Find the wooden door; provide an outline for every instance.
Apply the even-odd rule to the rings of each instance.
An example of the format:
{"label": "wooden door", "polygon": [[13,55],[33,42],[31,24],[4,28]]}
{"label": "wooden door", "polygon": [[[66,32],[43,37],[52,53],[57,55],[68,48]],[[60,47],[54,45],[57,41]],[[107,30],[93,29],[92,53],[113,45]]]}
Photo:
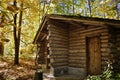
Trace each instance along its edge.
{"label": "wooden door", "polygon": [[100,47],[100,38],[98,37],[90,37],[88,38],[87,39],[87,62],[88,74],[91,75],[96,75],[101,73],[101,60]]}

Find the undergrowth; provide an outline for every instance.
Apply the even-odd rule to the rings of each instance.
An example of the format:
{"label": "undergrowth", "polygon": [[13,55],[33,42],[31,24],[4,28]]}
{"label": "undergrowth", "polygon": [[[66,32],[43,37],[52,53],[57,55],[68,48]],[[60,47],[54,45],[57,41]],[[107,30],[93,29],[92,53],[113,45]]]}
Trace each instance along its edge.
{"label": "undergrowth", "polygon": [[[115,75],[114,74],[112,70],[113,69],[112,64],[112,62],[111,61],[107,61],[107,65],[104,69],[103,73],[100,75],[94,75],[90,76],[90,75],[87,76],[87,80],[120,80],[120,73]],[[114,76],[113,77],[113,75],[114,75]]]}

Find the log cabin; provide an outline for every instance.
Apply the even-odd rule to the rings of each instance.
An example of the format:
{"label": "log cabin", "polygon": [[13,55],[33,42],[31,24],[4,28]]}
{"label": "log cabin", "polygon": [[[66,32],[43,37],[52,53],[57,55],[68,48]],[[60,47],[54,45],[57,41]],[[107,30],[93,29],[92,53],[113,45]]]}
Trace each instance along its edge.
{"label": "log cabin", "polygon": [[44,64],[46,65],[46,69],[50,69],[50,75],[57,77],[67,75],[74,75],[84,78],[88,75],[98,75],[102,73],[104,69],[105,65],[106,67],[107,65],[106,61],[110,60],[119,61],[118,58],[115,60],[116,59],[115,55],[120,55],[120,21],[118,20],[108,19],[96,18],[77,16],[58,15],[48,14],[50,15],[45,15],[38,30],[33,42],[34,43],[39,45],[38,48],[38,52],[39,56],[38,61],[39,64]]}

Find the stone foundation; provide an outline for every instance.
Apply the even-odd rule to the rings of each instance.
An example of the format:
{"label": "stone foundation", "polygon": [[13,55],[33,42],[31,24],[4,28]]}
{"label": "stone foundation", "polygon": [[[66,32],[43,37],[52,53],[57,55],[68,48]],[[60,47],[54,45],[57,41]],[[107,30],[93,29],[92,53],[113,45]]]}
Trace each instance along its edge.
{"label": "stone foundation", "polygon": [[50,72],[49,77],[50,80],[83,80],[87,75],[86,70],[82,68],[77,68],[71,67],[63,66],[61,67],[51,68]]}
{"label": "stone foundation", "polygon": [[71,75],[81,76],[82,77],[86,77],[87,74],[85,69],[81,68],[68,67],[68,74]]}
{"label": "stone foundation", "polygon": [[67,75],[68,73],[68,67],[66,66],[60,66],[62,67],[51,68],[50,73],[51,74],[56,77],[57,76]]}

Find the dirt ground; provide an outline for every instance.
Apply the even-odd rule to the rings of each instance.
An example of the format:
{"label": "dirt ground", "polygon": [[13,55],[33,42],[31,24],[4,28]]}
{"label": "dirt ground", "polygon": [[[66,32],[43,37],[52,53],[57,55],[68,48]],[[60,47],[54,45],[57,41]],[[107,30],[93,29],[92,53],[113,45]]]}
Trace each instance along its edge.
{"label": "dirt ground", "polygon": [[34,80],[34,76],[36,69],[34,62],[36,62],[34,60],[30,60],[22,59],[18,60],[20,61],[20,65],[15,66],[14,64],[13,66],[13,60],[2,58],[0,58],[0,80]]}

